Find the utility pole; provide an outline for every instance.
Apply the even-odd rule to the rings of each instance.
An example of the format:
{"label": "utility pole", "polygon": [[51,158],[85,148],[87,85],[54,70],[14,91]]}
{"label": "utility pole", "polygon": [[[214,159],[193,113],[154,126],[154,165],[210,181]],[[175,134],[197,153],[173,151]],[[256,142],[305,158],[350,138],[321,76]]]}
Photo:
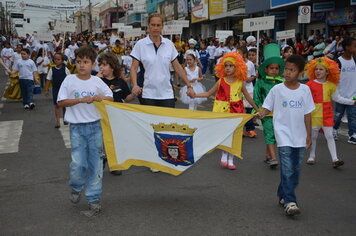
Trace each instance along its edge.
{"label": "utility pole", "polygon": [[89,0],[89,32],[91,33],[93,31],[92,26],[92,5],[91,0]]}
{"label": "utility pole", "polygon": [[115,23],[119,23],[119,5],[118,0],[116,0],[116,16],[117,22]]}

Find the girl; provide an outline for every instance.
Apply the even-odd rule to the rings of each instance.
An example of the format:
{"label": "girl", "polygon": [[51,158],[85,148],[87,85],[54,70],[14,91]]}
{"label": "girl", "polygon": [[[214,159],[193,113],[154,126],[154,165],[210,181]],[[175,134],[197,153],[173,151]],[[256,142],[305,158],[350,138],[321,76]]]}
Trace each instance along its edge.
{"label": "girl", "polygon": [[117,58],[115,54],[109,52],[100,56],[98,60],[100,72],[96,75],[99,77],[106,83],[113,92],[113,96],[114,102],[129,102],[133,100],[136,96],[132,94],[127,84],[123,79],[123,72]]}
{"label": "girl", "polygon": [[[109,53],[103,54],[98,59],[100,71],[97,75],[102,79],[113,92],[113,96],[114,102],[129,102],[133,100],[136,96],[130,90],[126,82],[122,79],[124,75],[123,70],[122,70],[116,55],[110,52]],[[117,170],[109,172],[114,175],[121,175],[123,171]],[[104,165],[105,165],[106,160],[105,158]]]}
{"label": "girl", "polygon": [[338,64],[334,61],[326,57],[320,57],[322,58],[317,58],[311,61],[307,64],[306,70],[310,80],[307,84],[310,88],[316,108],[312,113],[312,145],[309,157],[306,164],[315,164],[315,154],[317,137],[320,129],[322,129],[325,135],[326,141],[327,139],[328,148],[332,158],[332,167],[337,168],[345,163],[337,157],[335,141],[334,142],[333,134],[334,116],[332,106],[332,96],[336,90],[340,75]]}
{"label": "girl", "polygon": [[[218,64],[215,69],[218,77],[220,78],[212,88],[207,92],[202,93],[198,94],[192,94],[192,97],[203,97],[205,98],[210,96],[217,91],[213,107],[213,112],[244,113],[244,107],[242,99],[242,93],[248,102],[252,105],[255,110],[259,110],[258,109],[253,100],[249,94],[243,82],[247,79],[247,67],[244,60],[238,53],[234,52],[230,52],[224,54],[224,55]],[[234,165],[233,160],[234,156],[224,151],[223,151],[220,165],[229,169],[232,170],[236,169],[236,165]]]}
{"label": "girl", "polygon": [[283,52],[282,54],[284,61],[286,61],[288,57],[294,54],[294,51],[293,47],[289,46],[287,46],[283,48]]}
{"label": "girl", "polygon": [[48,71],[48,66],[50,63],[50,61],[48,57],[44,55],[44,53],[43,48],[40,48],[38,52],[37,57],[35,61],[36,61],[36,66],[37,64],[38,71],[40,78],[41,88],[44,88],[45,83]]}
{"label": "girl", "polygon": [[[189,54],[186,56],[186,60],[187,66],[185,67],[185,71],[188,79],[193,87],[194,91],[198,93],[202,93],[206,91],[204,87],[200,82],[203,78],[201,70],[197,65],[196,67],[196,58],[193,54]],[[180,90],[180,94],[181,100],[184,104],[189,104],[189,109],[192,110],[197,110],[197,104],[199,104],[208,99],[204,98],[190,98],[187,94],[187,86],[185,86]]]}
{"label": "girl", "polygon": [[11,70],[13,65],[14,59],[14,50],[12,49],[9,41],[8,40],[5,44],[5,49],[4,47],[1,51],[1,57],[7,68],[9,68]]}
{"label": "girl", "polygon": [[[52,93],[53,101],[55,108],[55,128],[60,128],[60,108],[57,103],[57,99],[59,90],[63,81],[64,81],[65,77],[71,73],[64,63],[64,55],[61,53],[57,52],[54,56],[54,62],[55,66],[52,67],[48,72],[47,79],[45,85],[45,95],[47,96],[49,95],[49,91],[50,81],[52,81]],[[65,108],[63,108],[63,116],[64,118]]]}
{"label": "girl", "polygon": [[200,60],[200,55],[198,51],[198,50],[195,49],[195,47],[197,43],[197,41],[193,39],[191,39],[188,41],[189,45],[189,49],[187,50],[186,51],[184,58],[185,60],[187,57],[187,55],[192,54],[195,56],[197,63],[198,66],[202,68],[202,66]]}

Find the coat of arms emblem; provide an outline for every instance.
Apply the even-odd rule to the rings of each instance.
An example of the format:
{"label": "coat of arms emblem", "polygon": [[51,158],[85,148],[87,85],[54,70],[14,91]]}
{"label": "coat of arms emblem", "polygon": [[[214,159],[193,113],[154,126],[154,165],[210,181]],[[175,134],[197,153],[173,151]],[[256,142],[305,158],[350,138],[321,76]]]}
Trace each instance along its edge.
{"label": "coat of arms emblem", "polygon": [[163,160],[169,163],[174,165],[189,166],[194,164],[193,143],[193,135],[196,130],[195,128],[191,128],[186,125],[182,125],[175,123],[168,124],[160,123],[158,124],[151,124],[154,130],[154,135],[155,145],[157,149],[159,157]]}

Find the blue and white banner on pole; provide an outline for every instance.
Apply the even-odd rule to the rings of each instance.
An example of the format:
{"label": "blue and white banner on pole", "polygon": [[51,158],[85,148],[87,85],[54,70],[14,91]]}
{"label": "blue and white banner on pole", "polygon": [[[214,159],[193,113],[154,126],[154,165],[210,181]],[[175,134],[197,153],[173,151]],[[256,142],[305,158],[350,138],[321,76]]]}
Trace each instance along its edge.
{"label": "blue and white banner on pole", "polygon": [[150,167],[174,175],[179,175],[194,164],[207,153],[217,148],[221,149],[241,158],[241,153],[242,135],[244,124],[255,115],[245,114],[223,113],[158,107],[118,103],[103,101],[95,104],[103,118],[101,122],[102,126],[105,149],[110,170],[124,170],[129,168],[133,165]]}
{"label": "blue and white banner on pole", "polygon": [[299,3],[304,2],[309,0],[270,0],[270,7],[272,8],[276,8],[285,6]]}

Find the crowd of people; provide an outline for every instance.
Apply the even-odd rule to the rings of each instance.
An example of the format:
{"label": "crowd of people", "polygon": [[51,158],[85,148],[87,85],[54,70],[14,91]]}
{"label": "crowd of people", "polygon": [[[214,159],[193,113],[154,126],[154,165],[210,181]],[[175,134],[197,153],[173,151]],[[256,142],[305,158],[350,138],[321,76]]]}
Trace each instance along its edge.
{"label": "crowd of people", "polygon": [[[325,135],[332,160],[332,167],[337,168],[343,165],[344,161],[338,157],[335,142],[341,119],[347,114],[349,134],[348,142],[356,145],[356,66],[354,56],[356,52],[356,42],[355,35],[342,31],[327,36],[319,31],[312,31],[308,37],[298,34],[295,38],[276,42],[264,33],[259,43],[252,34],[244,39],[229,35],[226,40],[193,38],[184,41],[177,34],[172,41],[161,36],[164,20],[159,14],[151,14],[148,19],[148,34],[128,41],[118,34],[88,35],[67,35],[62,39],[60,35],[55,35],[53,42],[45,43],[37,38],[35,33],[20,39],[13,35],[3,43],[0,63],[5,68],[11,82],[3,95],[10,99],[22,99],[24,109],[32,110],[36,107],[33,97],[34,85],[40,86],[48,97],[51,89],[55,112],[55,129],[60,127],[61,110],[63,112],[65,125],[69,123],[72,148],[70,172],[71,201],[78,204],[83,189],[89,205],[89,214],[96,214],[101,210],[100,198],[102,190],[102,174],[104,162],[103,143],[100,122],[101,118],[92,101],[129,102],[137,98],[142,105],[148,105],[174,108],[177,97],[193,111],[209,97],[215,94],[212,112],[245,113],[256,113],[256,117],[261,119],[266,147],[264,160],[272,169],[280,164],[281,179],[277,194],[286,214],[293,215],[300,213],[295,194],[299,179],[300,168],[305,148],[312,147],[306,163],[312,165],[316,163],[316,142],[318,134],[322,131]],[[231,170],[235,170],[234,156],[224,151],[221,156],[220,165]],[[255,129],[256,119],[252,119],[246,125],[246,136],[256,137]],[[202,82],[206,76],[215,76],[216,82],[212,88],[206,89]],[[180,87],[180,95],[176,96],[173,83]],[[307,85],[300,83],[301,78],[309,78]],[[261,51],[257,51],[257,44],[260,44]],[[332,100],[336,104],[333,110]],[[118,171],[112,174],[122,174]]]}

